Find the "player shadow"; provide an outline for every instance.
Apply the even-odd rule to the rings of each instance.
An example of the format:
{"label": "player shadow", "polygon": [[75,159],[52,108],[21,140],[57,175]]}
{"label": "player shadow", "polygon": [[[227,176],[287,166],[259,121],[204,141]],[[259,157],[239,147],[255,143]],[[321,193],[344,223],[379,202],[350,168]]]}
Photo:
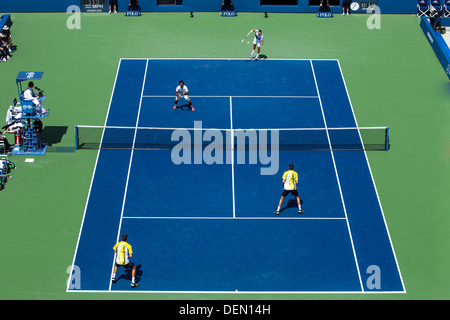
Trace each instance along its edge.
{"label": "player shadow", "polygon": [[256,59],[253,57],[248,60],[247,61],[247,62],[254,61],[266,60],[268,57],[264,54],[260,54],[258,58],[259,59]]}
{"label": "player shadow", "polygon": [[[293,199],[289,199],[284,207],[280,208],[280,213],[281,213],[285,210],[291,208],[298,208],[297,200],[294,197]],[[301,198],[300,201],[301,205],[303,205],[303,201]]]}
{"label": "player shadow", "polygon": [[[121,279],[132,281],[132,270],[130,267],[129,269],[125,269],[124,273],[119,276],[116,280],[117,281],[119,281]],[[137,284],[140,280],[142,276],[143,272],[141,269],[142,266],[139,264],[140,265],[136,265],[136,274],[135,281]]]}
{"label": "player shadow", "polygon": [[260,54],[258,60],[263,60],[267,59],[267,56],[264,54]]}
{"label": "player shadow", "polygon": [[192,110],[191,106],[187,103],[182,105],[177,106],[176,110],[177,109],[178,110],[179,109],[183,111],[192,111]]}

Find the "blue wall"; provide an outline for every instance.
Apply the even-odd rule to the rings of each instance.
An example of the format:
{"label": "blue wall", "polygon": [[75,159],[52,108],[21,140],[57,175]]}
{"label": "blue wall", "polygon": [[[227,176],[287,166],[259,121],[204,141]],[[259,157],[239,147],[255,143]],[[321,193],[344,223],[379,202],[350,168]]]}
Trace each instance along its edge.
{"label": "blue wall", "polygon": [[[27,12],[66,12],[67,7],[71,5],[80,5],[80,0],[0,0],[0,13]],[[183,5],[172,5],[156,6],[156,0],[139,0],[142,11],[157,12],[187,12],[191,11],[198,12],[219,12],[221,5],[221,0],[183,0]],[[287,12],[291,13],[308,12],[317,12],[317,7],[308,7],[309,0],[298,0],[298,6],[260,6],[260,0],[233,0],[237,12]],[[413,0],[377,0],[382,13],[393,14],[391,13],[407,14],[416,13],[416,7],[417,1]],[[119,11],[123,11],[127,9],[129,0],[118,0],[119,4]],[[341,9],[337,7],[332,10],[337,12]],[[366,0],[357,0],[360,2]]]}
{"label": "blue wall", "polygon": [[[434,51],[438,59],[445,71],[450,80],[450,51],[447,44],[443,38],[440,32],[434,31],[430,23],[426,17],[422,17],[420,25],[426,37]],[[447,22],[445,25],[449,24]],[[442,25],[444,26],[444,22]]]}

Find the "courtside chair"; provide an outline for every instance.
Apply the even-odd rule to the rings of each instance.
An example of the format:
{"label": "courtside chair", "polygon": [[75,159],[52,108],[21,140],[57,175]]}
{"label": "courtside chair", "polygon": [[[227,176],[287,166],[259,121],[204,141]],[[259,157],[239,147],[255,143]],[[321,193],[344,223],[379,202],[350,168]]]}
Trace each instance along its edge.
{"label": "courtside chair", "polygon": [[442,15],[443,9],[443,5],[442,0],[431,0],[430,7],[430,16],[433,17],[438,17]]}
{"label": "courtside chair", "polygon": [[417,16],[420,17],[424,16],[428,17],[430,13],[430,1],[428,0],[418,0],[417,5]]}
{"label": "courtside chair", "polygon": [[450,0],[445,0],[443,6],[443,16],[446,17],[450,17]]}

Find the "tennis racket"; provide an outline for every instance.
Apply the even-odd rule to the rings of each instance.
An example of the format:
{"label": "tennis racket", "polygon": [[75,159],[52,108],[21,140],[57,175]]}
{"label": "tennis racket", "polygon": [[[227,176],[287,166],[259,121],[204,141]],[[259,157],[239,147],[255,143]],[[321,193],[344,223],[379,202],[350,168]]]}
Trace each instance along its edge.
{"label": "tennis racket", "polygon": [[252,33],[250,31],[241,41],[241,43],[243,43],[247,37]]}

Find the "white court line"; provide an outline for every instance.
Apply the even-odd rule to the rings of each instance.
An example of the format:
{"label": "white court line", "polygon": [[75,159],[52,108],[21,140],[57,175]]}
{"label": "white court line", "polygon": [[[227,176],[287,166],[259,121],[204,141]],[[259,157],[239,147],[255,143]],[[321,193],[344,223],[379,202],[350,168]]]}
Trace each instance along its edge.
{"label": "white court line", "polygon": [[230,101],[230,118],[231,138],[231,162],[232,182],[232,196],[233,218],[235,218],[236,217],[235,212],[235,187],[234,168],[234,143],[233,124],[232,105],[232,98],[231,96],[229,97]]}
{"label": "white court line", "polygon": [[[256,96],[249,95],[247,96],[231,96],[233,98],[283,98],[304,99],[316,99],[319,97],[317,96],[260,96],[262,95]],[[228,95],[189,95],[190,97],[195,98],[229,98],[230,96]],[[174,95],[143,95],[143,98],[174,98]]]}
{"label": "white court line", "polygon": [[221,216],[215,217],[191,217],[187,216],[185,217],[181,216],[177,217],[167,217],[163,216],[159,217],[136,216],[134,217],[122,217],[122,219],[134,219],[165,220],[163,219],[174,220],[346,220],[346,218],[344,217],[286,217],[245,217],[224,217],[226,216],[220,217]]}
{"label": "white court line", "polygon": [[[96,171],[99,157],[101,151],[99,148],[97,155],[91,180],[87,198],[83,215],[76,246],[69,277],[70,280],[73,273],[73,269],[78,251],[78,248],[83,228],[86,214],[90,198],[91,192]],[[113,96],[115,91],[116,85],[117,80],[121,64],[121,60],[120,60],[117,68],[114,82],[113,89],[111,94],[107,112],[104,125],[106,126],[109,114]],[[69,288],[71,283],[68,280],[67,285],[66,292],[70,292]],[[103,138],[103,132],[102,134],[102,140]]]}
{"label": "white court line", "polygon": [[258,130],[262,131],[263,130],[291,131],[324,131],[347,130],[366,130],[381,129],[386,130],[387,127],[334,127],[323,128],[319,127],[287,128],[240,128],[236,129],[224,128],[199,128],[193,127],[189,128],[173,127],[142,127],[132,126],[134,127],[126,126],[106,126],[84,125],[77,125],[78,128],[85,128],[108,129],[117,129],[136,130],[134,129],[143,130],[190,130],[197,131],[216,130],[227,131],[254,130],[254,131]]}
{"label": "white court line", "polygon": [[[122,215],[121,219],[149,219],[243,219],[262,219],[269,220],[294,219],[323,220],[327,219],[332,220],[347,220],[347,218],[315,218],[299,217],[295,218],[283,217],[262,218],[242,217],[237,218],[225,217],[172,217],[123,217]],[[103,292],[114,293],[198,293],[204,293],[208,294],[215,293],[221,293],[234,294],[234,291],[167,291],[147,290],[143,291],[119,290],[110,290],[71,290],[67,289],[67,292],[90,292],[99,293]],[[121,60],[146,60],[148,65],[148,60],[247,60],[249,59],[207,58],[121,58],[118,66],[107,114],[105,121],[105,127],[108,118],[112,97],[113,97],[120,66]],[[360,294],[362,291],[249,291],[247,292],[241,291],[238,293],[257,294],[339,294]],[[99,149],[97,156],[88,196],[86,203],[82,224],[80,230],[76,249],[72,265],[72,269],[77,255],[79,241],[83,227],[84,220],[89,200],[100,151]],[[266,98],[315,98],[320,100],[320,96],[266,96]],[[366,294],[403,293],[395,291],[367,291]],[[162,97],[173,97],[173,95],[162,96],[142,95],[141,93],[141,98]],[[310,61],[312,67],[312,59],[269,59],[272,60],[295,60]],[[337,59],[314,59],[314,61],[336,61],[339,63]],[[257,97],[264,98],[264,96],[237,96],[237,98],[248,98]],[[227,98],[231,96],[191,96],[194,97],[220,97]]]}
{"label": "white court line", "polygon": [[[134,147],[137,133],[137,128],[134,133],[133,143],[133,147],[131,151],[130,159],[128,169],[127,177],[125,186],[124,195],[121,212],[120,220],[118,229],[117,234],[117,238],[116,243],[119,242],[120,233],[123,217],[123,216],[126,200],[130,174],[132,163],[134,151]],[[148,60],[147,60],[142,87],[141,94],[138,111],[136,123],[136,128],[138,125],[140,116],[140,112],[142,103],[142,95],[144,90],[146,79],[148,67]],[[114,254],[111,272],[111,276],[112,276],[115,263],[116,255],[117,254]],[[109,291],[111,291],[111,287],[112,283],[110,280],[109,285]]]}
{"label": "white court line", "polygon": [[[385,226],[386,230],[394,257],[401,282],[402,284],[403,292],[406,293],[406,291],[398,262],[393,245],[392,241],[387,224],[379,195],[377,189],[371,168],[368,157],[367,158],[367,153],[364,149],[364,153],[367,164],[372,181],[373,185],[375,191],[379,206]],[[341,67],[338,59],[337,61],[346,92],[348,100],[350,104],[355,123],[358,128],[358,124],[351,101],[350,97]],[[361,143],[363,140],[360,134]]]}
{"label": "white court line", "polygon": [[[106,290],[73,290],[70,292],[85,293],[112,293],[117,294],[130,293],[139,294],[154,293],[161,294],[165,293],[178,294],[230,294],[234,295],[245,294],[252,294],[250,295],[259,294],[311,294],[315,295],[330,294],[334,295],[339,294],[361,294],[361,291],[238,291],[238,292],[230,290],[231,291],[217,291],[213,290],[209,291],[190,291],[184,290],[180,291],[156,290],[141,290],[114,290],[110,291]],[[389,291],[385,292],[379,291],[369,291],[364,294],[393,294],[404,293],[401,291]]]}
{"label": "white court line", "polygon": [[[245,61],[249,61],[249,58],[200,58],[196,57],[192,58],[181,57],[165,58],[167,57],[153,58],[140,58],[136,57],[138,58],[120,58],[120,60],[156,60],[154,61],[161,60],[226,60]],[[264,61],[312,61],[310,60],[312,59],[293,59],[277,58],[273,58],[269,59],[262,60]],[[322,59],[318,58],[320,59],[314,59],[311,60],[317,61],[339,61],[336,59]]]}
{"label": "white court line", "polygon": [[[364,292],[364,288],[362,280],[356,253],[353,240],[351,231],[348,219],[345,201],[343,197],[342,189],[340,183],[339,175],[337,169],[335,161],[333,149],[329,135],[327,130],[327,136],[330,147],[330,151],[335,172],[339,190],[340,195],[347,223],[348,230],[354,257],[358,275],[361,289],[362,292]],[[319,101],[323,117],[325,127],[327,128],[327,124],[322,103],[320,96],[320,93],[314,69],[312,60],[310,60],[311,67],[316,87],[317,92],[319,97]]]}

